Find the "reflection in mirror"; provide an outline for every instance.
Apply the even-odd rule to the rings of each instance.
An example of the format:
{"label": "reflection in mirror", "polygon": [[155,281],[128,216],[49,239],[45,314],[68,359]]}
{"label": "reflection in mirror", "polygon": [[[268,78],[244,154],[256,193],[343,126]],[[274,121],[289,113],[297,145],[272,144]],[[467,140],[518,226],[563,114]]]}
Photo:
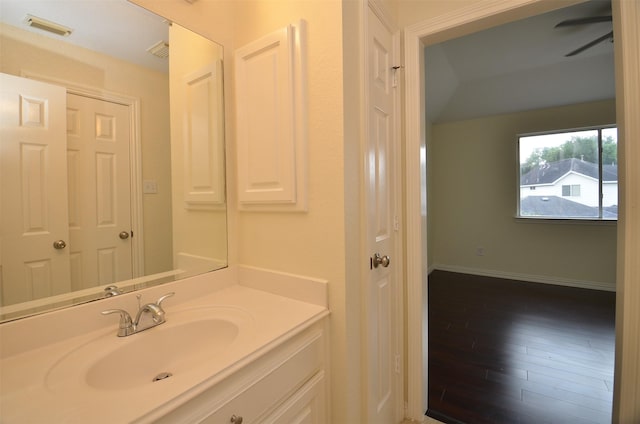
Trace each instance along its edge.
{"label": "reflection in mirror", "polygon": [[[224,267],[227,263],[224,145],[224,111],[222,91],[223,47],[124,0],[54,0],[40,1],[2,0],[0,14],[1,129],[0,160],[1,211],[0,256],[0,320],[7,320],[155,285]],[[41,28],[52,24],[70,28],[71,35],[56,35]],[[27,25],[33,17],[44,19],[35,26]]]}

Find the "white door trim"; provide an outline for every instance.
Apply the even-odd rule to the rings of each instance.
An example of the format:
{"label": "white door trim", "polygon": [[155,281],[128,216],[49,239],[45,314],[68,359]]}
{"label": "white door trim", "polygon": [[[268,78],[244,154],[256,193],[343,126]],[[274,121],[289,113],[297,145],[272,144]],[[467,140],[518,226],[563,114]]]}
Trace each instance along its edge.
{"label": "white door trim", "polygon": [[[407,418],[424,423],[427,406],[426,331],[426,280],[428,271],[426,244],[426,165],[426,136],[423,53],[425,46],[525,17],[542,13],[579,2],[547,2],[540,0],[487,0],[407,27],[404,32],[405,76],[405,191],[407,308]],[[625,326],[617,325],[614,403],[614,422],[624,422],[640,416],[640,405],[635,404],[640,388],[640,339],[640,311],[634,305],[640,304],[640,264],[632,259],[640,257],[640,220],[634,219],[640,199],[640,172],[633,164],[640,162],[640,146],[628,144],[620,161],[624,171],[625,186],[621,190],[621,210],[618,225],[618,287],[617,320]],[[619,32],[615,37],[623,42],[616,44],[616,88],[620,139],[640,140],[640,122],[625,118],[640,115],[640,60],[639,56],[640,12],[638,1],[613,1],[614,15]],[[626,376],[622,383],[620,375]]]}
{"label": "white door trim", "polygon": [[619,188],[621,212],[618,222],[616,318],[616,355],[614,377],[613,422],[636,422],[640,417],[640,369],[640,277],[640,265],[637,260],[640,256],[640,220],[638,214],[640,207],[640,169],[637,165],[640,161],[640,122],[637,118],[640,114],[640,1],[620,1],[612,2],[615,38],[616,96],[616,109],[619,139],[622,148],[621,171],[621,175]]}
{"label": "white door trim", "polygon": [[120,104],[129,107],[130,127],[130,142],[131,190],[131,228],[135,236],[131,237],[132,257],[132,268],[133,278],[144,276],[144,244],[143,217],[142,166],[140,120],[140,100],[137,98],[97,88],[77,85],[73,82],[46,76],[41,74],[28,71],[24,71],[20,74],[23,77],[50,83],[66,87],[68,93]]}

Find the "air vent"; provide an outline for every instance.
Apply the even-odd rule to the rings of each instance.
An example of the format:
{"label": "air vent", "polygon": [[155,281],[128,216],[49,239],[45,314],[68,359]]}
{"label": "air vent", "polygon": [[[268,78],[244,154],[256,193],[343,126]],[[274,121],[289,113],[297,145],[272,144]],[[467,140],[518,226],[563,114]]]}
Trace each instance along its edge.
{"label": "air vent", "polygon": [[69,36],[73,31],[72,29],[63,25],[59,24],[31,15],[27,15],[24,21],[28,26],[53,33],[60,36]]}
{"label": "air vent", "polygon": [[169,55],[169,45],[167,42],[163,41],[159,41],[159,42],[148,48],[147,51],[148,52],[153,55],[162,58],[167,58]]}

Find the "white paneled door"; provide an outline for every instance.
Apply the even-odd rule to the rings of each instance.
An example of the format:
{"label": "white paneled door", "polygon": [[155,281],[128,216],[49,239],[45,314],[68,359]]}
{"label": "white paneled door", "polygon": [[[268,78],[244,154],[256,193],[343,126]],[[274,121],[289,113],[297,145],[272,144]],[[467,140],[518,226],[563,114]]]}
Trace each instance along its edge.
{"label": "white paneled door", "polygon": [[395,240],[397,232],[396,213],[396,203],[397,189],[395,179],[395,149],[397,145],[395,126],[395,113],[394,50],[394,36],[371,8],[368,8],[366,39],[367,59],[366,67],[367,77],[367,119],[365,175],[366,191],[367,243],[370,256],[369,271],[365,290],[367,315],[365,339],[367,368],[367,413],[366,422],[385,424],[398,422],[398,399],[401,395],[399,384],[400,368],[398,305],[398,291],[397,270],[400,265],[395,248]]}
{"label": "white paneled door", "polygon": [[66,89],[60,87],[0,73],[0,120],[1,238],[0,264],[2,268],[2,304],[18,303],[65,292],[69,289],[69,262],[67,204],[67,183],[65,128],[65,115]]}
{"label": "white paneled door", "polygon": [[70,257],[71,283],[74,290],[93,286],[107,284],[132,278],[131,246],[131,216],[130,211],[131,193],[131,179],[129,154],[130,136],[129,110],[127,106],[80,95],[69,94],[67,98],[67,153]]}
{"label": "white paneled door", "polygon": [[131,178],[129,153],[131,136],[131,125],[128,107],[117,103],[67,93],[64,87],[0,73],[1,108],[0,159],[1,212],[0,253],[1,278],[0,303],[6,305],[28,301],[132,278],[131,231]]}

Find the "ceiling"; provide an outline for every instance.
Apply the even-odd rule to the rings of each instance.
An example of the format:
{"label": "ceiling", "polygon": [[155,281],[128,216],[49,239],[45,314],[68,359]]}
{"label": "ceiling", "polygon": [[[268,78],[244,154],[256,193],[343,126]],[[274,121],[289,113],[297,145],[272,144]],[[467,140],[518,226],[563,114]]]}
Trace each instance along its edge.
{"label": "ceiling", "polygon": [[[168,60],[159,58],[146,52],[147,49],[160,41],[168,41],[168,23],[162,18],[125,0],[0,0],[0,21],[12,26],[77,45],[162,72],[168,72]],[[28,14],[73,28],[72,34],[66,37],[55,35],[43,30],[32,28],[25,24],[25,18]]]}
{"label": "ceiling", "polygon": [[[611,23],[602,23],[555,29],[557,23],[566,19],[610,14],[610,2],[606,0],[593,0],[581,4],[497,27],[427,47],[425,51],[426,97],[427,118],[434,123],[468,119],[484,116],[613,98],[615,94],[614,81],[613,47],[607,40],[578,55],[567,58],[565,54],[610,31]],[[48,37],[55,38],[163,72],[168,72],[168,61],[155,57],[145,51],[159,41],[168,41],[168,25],[164,19],[124,0],[0,0],[0,21]],[[70,36],[62,37],[29,27],[24,22],[27,13],[70,27],[74,30]]]}
{"label": "ceiling", "polygon": [[608,22],[561,28],[553,27],[562,20],[611,14],[609,0],[593,0],[588,2],[507,24],[431,46],[425,48],[426,103],[427,119],[434,123],[471,119],[484,116],[615,98],[613,44],[607,40],[573,57],[565,57],[566,54],[611,31],[612,24]]}

